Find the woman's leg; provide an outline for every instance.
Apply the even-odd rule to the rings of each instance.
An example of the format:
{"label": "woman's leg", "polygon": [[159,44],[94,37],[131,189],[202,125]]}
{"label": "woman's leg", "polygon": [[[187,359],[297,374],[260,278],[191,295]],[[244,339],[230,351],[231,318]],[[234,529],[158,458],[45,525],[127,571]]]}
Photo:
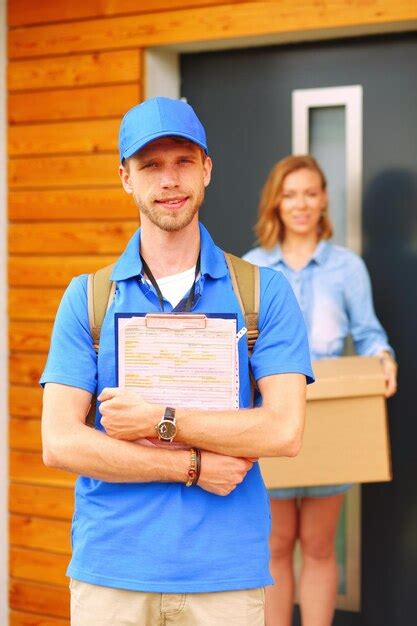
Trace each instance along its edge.
{"label": "woman's leg", "polygon": [[293,551],[298,532],[298,519],[297,504],[295,499],[287,500],[271,499],[271,505],[272,525],[270,541],[271,560],[270,564],[271,572],[275,582],[274,586],[266,586],[265,622],[267,626],[291,626],[292,620],[294,597]]}
{"label": "woman's leg", "polygon": [[344,496],[344,494],[321,498],[305,498],[301,501],[300,514],[300,539],[303,557],[303,563],[300,581],[300,604],[303,626],[330,626],[332,622],[337,591],[338,575],[335,551],[335,538],[339,516]]}

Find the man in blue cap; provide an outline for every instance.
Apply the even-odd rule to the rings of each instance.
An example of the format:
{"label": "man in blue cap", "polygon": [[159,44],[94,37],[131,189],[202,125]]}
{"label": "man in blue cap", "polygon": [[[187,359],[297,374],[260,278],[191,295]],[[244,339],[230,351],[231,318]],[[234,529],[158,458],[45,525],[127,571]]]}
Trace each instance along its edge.
{"label": "man in blue cap", "polygon": [[[103,322],[98,359],[94,350],[87,313],[87,274],[74,278],[65,293],[56,318],[49,356],[41,381],[44,386],[43,439],[45,464],[78,473],[72,534],[73,556],[67,572],[71,579],[71,622],[73,626],[112,626],[173,624],[184,626],[260,626],[264,624],[264,586],[273,583],[268,569],[269,503],[256,458],[263,456],[294,456],[299,450],[303,430],[306,380],[312,379],[304,322],[294,297],[283,275],[267,268],[260,269],[259,336],[249,363],[263,400],[262,407],[252,408],[247,345],[239,341],[240,409],[221,411],[190,410],[152,405],[139,395],[116,387],[114,328],[114,313],[153,312],[236,313],[239,331],[245,324],[231,281],[223,252],[215,244],[197,217],[212,170],[204,129],[190,105],[180,101],[157,97],[134,107],[124,116],[120,130],[120,176],[124,190],[133,196],[140,213],[141,229],[135,233],[114,268],[111,278],[117,285],[115,296]],[[84,420],[95,392],[100,403],[95,430],[87,427]],[[166,443],[164,447],[139,445],[135,440],[156,436]]]}

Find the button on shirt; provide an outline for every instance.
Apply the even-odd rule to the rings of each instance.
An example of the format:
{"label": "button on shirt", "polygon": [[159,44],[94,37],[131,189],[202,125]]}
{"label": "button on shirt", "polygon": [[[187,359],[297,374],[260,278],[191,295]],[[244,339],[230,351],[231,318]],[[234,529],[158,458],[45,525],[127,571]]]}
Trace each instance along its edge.
{"label": "button on shirt", "polygon": [[[270,530],[269,501],[258,464],[254,463],[243,482],[227,497],[216,496],[197,486],[187,488],[182,483],[110,483],[85,476],[77,478],[72,533],[73,552],[68,574],[75,579],[94,584],[141,591],[175,593],[209,592],[260,587],[270,584],[268,539]],[[99,393],[104,387],[116,387],[114,313],[143,313],[160,311],[160,306],[155,289],[144,281],[140,256],[140,231],[136,231],[113,271],[112,280],[117,281],[116,296],[103,321],[98,358],[94,352],[87,315],[86,274],[73,279],[62,300],[56,319],[47,364],[40,383],[60,383]],[[288,282],[282,274],[264,267],[260,273],[259,335],[251,359],[251,366],[256,379],[275,374],[294,372],[304,374],[310,382],[312,378],[306,329],[300,309]],[[223,252],[215,245],[206,229],[200,224],[201,258],[201,274],[196,284],[192,311],[198,313],[231,313],[237,315],[237,330],[243,329],[244,321],[231,282]],[[245,339],[239,341],[240,408],[251,406],[248,353]],[[168,301],[163,302],[165,312],[182,311],[183,299],[174,309]],[[97,412],[96,429],[102,429]]]}
{"label": "button on shirt", "polygon": [[392,352],[385,333],[374,312],[370,279],[365,264],[361,258],[346,248],[321,240],[310,260],[305,267],[297,271],[293,269],[286,263],[279,244],[269,251],[259,247],[248,252],[243,258],[262,267],[270,267],[283,273],[290,283],[303,313],[308,331],[312,360],[341,356],[343,352],[345,339],[351,334],[358,355],[372,356],[384,350]]}

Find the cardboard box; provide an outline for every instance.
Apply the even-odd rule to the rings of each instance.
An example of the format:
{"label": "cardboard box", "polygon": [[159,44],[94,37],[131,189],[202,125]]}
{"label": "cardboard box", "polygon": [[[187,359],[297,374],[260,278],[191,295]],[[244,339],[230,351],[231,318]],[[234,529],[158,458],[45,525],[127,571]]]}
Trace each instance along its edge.
{"label": "cardboard box", "polygon": [[387,481],[392,479],[388,426],[384,390],[385,386],[381,364],[377,358],[356,356],[317,361],[312,364],[317,381],[308,387],[306,425],[301,453],[295,458],[263,458],[260,463],[265,483],[269,488],[365,482]]}

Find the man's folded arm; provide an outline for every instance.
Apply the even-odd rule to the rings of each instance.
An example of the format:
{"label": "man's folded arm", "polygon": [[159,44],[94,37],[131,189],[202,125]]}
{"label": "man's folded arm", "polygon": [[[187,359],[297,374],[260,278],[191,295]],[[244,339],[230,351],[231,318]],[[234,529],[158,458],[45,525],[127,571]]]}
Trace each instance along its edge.
{"label": "man's folded arm", "polygon": [[258,408],[230,411],[208,412],[177,409],[178,440],[196,446],[222,454],[251,457],[296,456],[300,450],[304,428],[306,405],[306,377],[302,374],[289,373],[266,376],[258,381],[259,390],[262,396],[262,406]]}
{"label": "man's folded arm", "polygon": [[[185,483],[188,479],[188,472],[190,468],[190,452],[186,450],[179,450],[145,446],[135,443],[112,438],[102,432],[86,426],[85,420],[91,401],[91,393],[81,389],[56,383],[46,383],[44,393],[42,424],[43,459],[46,465],[108,482],[170,482]],[[247,459],[237,458],[228,455],[216,454],[203,450],[202,455],[202,467],[198,485],[204,490],[217,495],[226,496],[241,483],[252,466],[252,462]]]}
{"label": "man's folded arm", "polygon": [[[296,456],[300,449],[304,427],[306,404],[306,378],[304,374],[291,373],[266,376],[257,381],[263,401],[262,407],[249,409],[218,410],[220,411],[176,408],[176,416],[177,430],[176,441],[216,453],[238,457]],[[99,397],[100,403],[101,422],[107,432],[112,438],[124,440],[134,440],[143,437],[155,436],[155,426],[164,411],[164,407],[149,403],[136,393],[117,388],[104,388]]]}
{"label": "man's folded arm", "polygon": [[42,425],[43,461],[46,465],[109,482],[185,482],[189,466],[189,453],[185,450],[165,450],[137,445],[131,442],[121,441],[108,437],[102,432],[91,428],[85,425],[85,420],[91,401],[91,393],[79,388],[53,383],[46,383],[44,391]]}

